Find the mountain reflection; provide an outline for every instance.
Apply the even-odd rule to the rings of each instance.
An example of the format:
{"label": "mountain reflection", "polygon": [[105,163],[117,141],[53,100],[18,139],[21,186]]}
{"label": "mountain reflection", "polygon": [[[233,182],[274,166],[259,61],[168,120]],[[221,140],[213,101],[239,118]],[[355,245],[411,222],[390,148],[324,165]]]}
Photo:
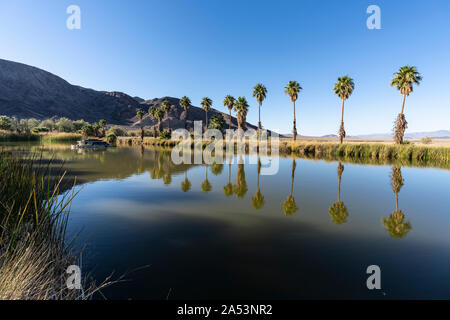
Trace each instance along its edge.
{"label": "mountain reflection", "polygon": [[395,210],[387,217],[382,219],[382,222],[387,232],[394,238],[404,238],[408,232],[412,229],[411,223],[405,220],[405,214],[399,208],[399,200],[398,195],[400,191],[404,184],[404,180],[402,176],[401,167],[394,166],[392,169],[391,178],[391,186],[393,191],[395,195]]}
{"label": "mountain reflection", "polygon": [[344,169],[344,165],[340,162],[339,162],[337,170],[338,178],[338,201],[333,204],[329,209],[329,214],[331,218],[331,219],[335,224],[339,225],[343,224],[347,222],[348,213],[347,209],[345,205],[341,200],[340,195],[341,197],[341,182],[342,176]]}
{"label": "mountain reflection", "polygon": [[293,196],[293,188],[295,175],[296,163],[295,158],[292,159],[291,183],[291,187],[289,196],[286,199],[282,204],[282,209],[286,216],[290,216],[297,212],[298,208],[296,204],[295,199]]}

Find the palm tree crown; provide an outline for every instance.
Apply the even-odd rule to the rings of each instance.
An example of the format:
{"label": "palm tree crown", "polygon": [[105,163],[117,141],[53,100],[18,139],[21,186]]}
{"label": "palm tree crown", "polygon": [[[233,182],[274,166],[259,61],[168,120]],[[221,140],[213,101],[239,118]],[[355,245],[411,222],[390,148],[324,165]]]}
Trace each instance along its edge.
{"label": "palm tree crown", "polygon": [[184,109],[186,111],[190,108],[191,102],[191,101],[187,96],[183,96],[180,100],[180,104]]}
{"label": "palm tree crown", "polygon": [[353,79],[348,76],[341,76],[343,77],[339,77],[334,87],[334,93],[339,96],[339,98],[343,100],[347,100],[349,98],[353,91],[355,87]]}
{"label": "palm tree crown", "polygon": [[295,102],[298,98],[298,96],[299,92],[303,89],[297,81],[289,81],[285,88],[285,93],[290,96],[291,102]]}
{"label": "palm tree crown", "polygon": [[172,106],[169,101],[166,100],[162,102],[162,106],[161,107],[163,111],[164,111],[167,116],[168,116],[169,113],[172,107]]}
{"label": "palm tree crown", "polygon": [[267,89],[266,88],[263,84],[259,83],[253,88],[253,97],[256,97],[257,102],[260,104],[262,104],[262,103],[266,97],[267,93]]}
{"label": "palm tree crown", "polygon": [[422,75],[418,72],[416,67],[407,65],[400,68],[398,72],[394,73],[394,77],[391,82],[391,86],[395,86],[399,90],[401,94],[408,96],[413,90],[413,84],[419,85],[422,79]]}
{"label": "palm tree crown", "polygon": [[234,107],[235,101],[235,98],[233,96],[229,95],[227,95],[224,100],[224,106],[226,106],[230,112]]}
{"label": "palm tree crown", "polygon": [[201,102],[202,109],[206,111],[209,111],[212,105],[212,100],[210,98],[206,97],[204,97]]}
{"label": "palm tree crown", "polygon": [[145,114],[143,110],[139,109],[136,114],[139,120],[142,120]]}

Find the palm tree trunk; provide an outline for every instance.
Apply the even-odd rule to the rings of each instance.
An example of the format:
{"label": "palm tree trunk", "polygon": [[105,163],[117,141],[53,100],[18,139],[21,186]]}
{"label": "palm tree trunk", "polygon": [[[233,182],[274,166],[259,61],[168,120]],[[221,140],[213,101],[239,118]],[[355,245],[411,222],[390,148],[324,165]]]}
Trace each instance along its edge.
{"label": "palm tree trunk", "polygon": [[293,128],[293,140],[295,141],[297,137],[296,121],[295,108],[295,101],[293,101],[294,113]]}
{"label": "palm tree trunk", "polygon": [[262,129],[260,117],[260,113],[261,103],[259,102],[258,118],[259,119],[258,124],[258,131],[260,131]]}
{"label": "palm tree trunk", "polygon": [[205,109],[206,119],[205,132],[208,128],[208,111],[206,110]]}
{"label": "palm tree trunk", "polygon": [[292,196],[293,192],[293,187],[295,175],[295,169],[296,165],[295,163],[295,159],[293,159],[292,169],[291,184],[291,191],[290,195]]}
{"label": "palm tree trunk", "polygon": [[161,134],[162,128],[162,124],[161,119],[158,119],[158,133]]}
{"label": "palm tree trunk", "polygon": [[345,100],[343,98],[342,100],[342,105],[341,120],[340,131],[339,129],[340,142],[342,145],[343,141],[345,135],[344,124],[343,118],[344,120],[344,104]]}
{"label": "palm tree trunk", "polygon": [[401,113],[402,115],[404,113],[404,109],[406,97],[406,95],[403,95],[403,100],[402,104]]}
{"label": "palm tree trunk", "polygon": [[341,187],[341,179],[339,176],[338,181],[338,201],[340,202]]}
{"label": "palm tree trunk", "polygon": [[231,116],[231,109],[229,109],[229,113],[230,117],[229,122],[229,129],[231,130],[232,117]]}
{"label": "palm tree trunk", "polygon": [[396,203],[396,211],[398,211],[398,193],[395,193]]}
{"label": "palm tree trunk", "polygon": [[168,117],[167,121],[168,119],[168,132],[170,133],[171,132],[170,123],[170,118]]}
{"label": "palm tree trunk", "polygon": [[187,125],[188,111],[189,110],[185,110],[186,114],[185,121],[185,129],[187,130],[188,129]]}

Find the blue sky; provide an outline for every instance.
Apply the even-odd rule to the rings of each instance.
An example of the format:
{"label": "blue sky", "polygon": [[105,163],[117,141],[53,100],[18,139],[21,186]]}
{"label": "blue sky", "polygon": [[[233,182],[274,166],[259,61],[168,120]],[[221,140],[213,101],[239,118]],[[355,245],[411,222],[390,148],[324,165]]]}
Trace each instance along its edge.
{"label": "blue sky", "polygon": [[[250,103],[249,121],[256,124],[258,115],[257,104],[252,95],[252,86],[261,81],[269,91],[262,108],[263,127],[284,133],[292,131],[292,106],[283,89],[289,80],[298,80],[303,88],[297,104],[297,128],[301,135],[322,135],[338,132],[341,103],[331,90],[338,76],[349,75],[354,78],[356,86],[354,93],[346,104],[345,124],[348,135],[384,132],[390,132],[394,120],[401,107],[401,95],[388,85],[393,73],[404,64],[416,65],[424,77],[423,83],[408,97],[405,110],[410,132],[450,129],[450,90],[448,81],[450,74],[450,0],[370,1],[357,0],[337,1],[170,0],[152,1],[58,0],[22,1],[0,0],[0,58],[29,64],[51,72],[74,84],[99,90],[120,91],[147,99],[164,96],[180,97],[187,94],[197,107],[202,97],[208,96],[213,99],[215,108],[224,111],[223,102],[224,95],[245,96]],[[81,8],[81,30],[67,30],[66,25],[66,8],[73,3]],[[371,3],[381,7],[381,30],[370,30],[366,28],[367,8]]]}

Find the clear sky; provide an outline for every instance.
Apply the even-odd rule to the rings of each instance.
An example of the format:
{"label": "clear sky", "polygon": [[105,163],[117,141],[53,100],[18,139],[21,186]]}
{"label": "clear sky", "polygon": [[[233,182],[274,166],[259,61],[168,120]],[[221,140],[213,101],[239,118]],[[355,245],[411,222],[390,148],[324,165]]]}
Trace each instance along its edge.
{"label": "clear sky", "polygon": [[[262,106],[262,125],[285,134],[292,131],[292,105],[282,89],[289,80],[298,80],[303,88],[297,104],[297,128],[301,135],[321,135],[337,133],[340,114],[340,102],[331,89],[338,76],[349,75],[355,79],[356,89],[346,104],[345,125],[348,135],[390,132],[395,118],[401,107],[401,95],[389,85],[393,73],[404,64],[416,65],[423,76],[423,82],[408,98],[405,110],[410,132],[450,129],[450,0],[377,0],[317,1],[295,0],[291,1],[215,0],[160,0],[156,1],[62,0],[0,0],[0,58],[29,64],[51,72],[74,84],[99,90],[120,91],[147,99],[165,96],[180,97],[187,94],[197,107],[202,97],[209,96],[214,100],[213,107],[225,111],[222,100],[226,94],[246,97],[251,105],[247,120],[256,124],[258,115],[257,104],[252,95],[252,87],[260,81],[268,88],[268,95]],[[71,3],[81,7],[81,30],[70,30],[66,28],[67,8]],[[367,7],[373,4],[381,7],[381,30],[370,30],[366,27]]]}

